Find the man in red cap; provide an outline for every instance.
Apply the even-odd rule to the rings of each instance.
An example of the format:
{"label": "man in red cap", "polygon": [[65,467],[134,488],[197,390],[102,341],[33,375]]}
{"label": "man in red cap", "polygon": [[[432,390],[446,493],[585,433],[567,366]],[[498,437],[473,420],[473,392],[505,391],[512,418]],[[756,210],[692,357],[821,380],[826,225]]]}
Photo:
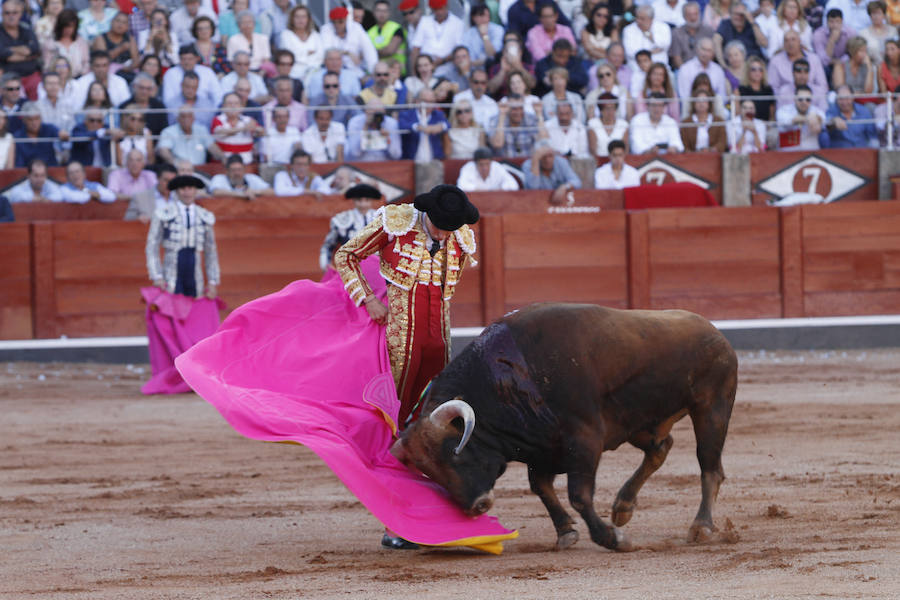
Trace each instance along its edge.
{"label": "man in red cap", "polygon": [[[415,37],[417,29],[423,14],[420,5],[420,0],[402,0],[398,7],[403,17],[405,25],[406,39],[410,44]],[[409,62],[406,64],[410,65],[413,63]]]}
{"label": "man in red cap", "polygon": [[342,51],[343,66],[356,72],[360,79],[371,73],[378,59],[378,55],[374,45],[361,25],[350,18],[349,8],[343,6],[337,6],[329,12],[330,23],[324,25],[321,29],[320,33],[322,45],[326,49],[338,49]]}
{"label": "man in red cap", "polygon": [[429,6],[432,10],[432,15],[422,17],[416,29],[415,37],[411,41],[410,65],[414,65],[420,53],[429,54],[434,60],[435,68],[452,59],[452,51],[462,40],[465,28],[462,20],[450,13],[447,4],[447,0],[429,0]]}

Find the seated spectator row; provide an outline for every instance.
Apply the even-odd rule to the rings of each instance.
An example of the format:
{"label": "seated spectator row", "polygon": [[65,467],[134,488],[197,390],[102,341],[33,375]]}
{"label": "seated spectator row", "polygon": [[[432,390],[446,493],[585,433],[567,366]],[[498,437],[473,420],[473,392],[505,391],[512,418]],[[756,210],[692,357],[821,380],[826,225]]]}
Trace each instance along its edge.
{"label": "seated spectator row", "polygon": [[487,147],[498,157],[531,156],[542,139],[562,157],[607,156],[610,141],[621,140],[627,153],[690,151],[750,152],[773,148],[802,149],[891,145],[897,102],[884,102],[900,83],[900,44],[897,40],[897,15],[881,0],[785,0],[711,1],[658,0],[626,4],[592,0],[557,3],[552,0],[519,0],[471,6],[466,22],[450,11],[446,0],[428,0],[428,15],[419,0],[375,1],[371,13],[360,6],[335,6],[324,16],[290,0],[234,0],[228,8],[212,0],[192,0],[170,6],[161,0],[90,1],[87,7],[50,0],[43,6],[21,0],[5,0],[0,31],[0,105],[6,120],[1,129],[0,166],[23,165],[38,157],[48,165],[73,161],[104,167],[126,166],[132,151],[139,151],[148,165],[225,160],[237,154],[248,163],[288,164],[295,150],[302,149],[316,162],[354,160],[473,158],[476,148]]}

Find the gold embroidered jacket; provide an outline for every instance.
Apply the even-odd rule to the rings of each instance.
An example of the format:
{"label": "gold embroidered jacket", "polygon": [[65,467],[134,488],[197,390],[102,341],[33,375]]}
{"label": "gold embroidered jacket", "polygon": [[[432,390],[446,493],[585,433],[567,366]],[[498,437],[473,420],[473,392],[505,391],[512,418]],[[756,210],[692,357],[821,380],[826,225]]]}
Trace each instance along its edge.
{"label": "gold embroidered jacket", "polygon": [[[361,260],[379,251],[381,256],[381,274],[391,284],[408,292],[418,283],[443,286],[443,298],[446,302],[452,297],[462,269],[469,264],[477,264],[473,257],[476,247],[474,233],[466,224],[452,234],[433,262],[426,246],[427,235],[421,223],[421,213],[410,204],[386,205],[379,209],[374,219],[362,232],[339,249],[335,255],[335,265],[343,280],[347,291],[353,301],[358,305],[373,292],[358,266]],[[442,268],[432,268],[435,262],[446,251],[446,274]]]}

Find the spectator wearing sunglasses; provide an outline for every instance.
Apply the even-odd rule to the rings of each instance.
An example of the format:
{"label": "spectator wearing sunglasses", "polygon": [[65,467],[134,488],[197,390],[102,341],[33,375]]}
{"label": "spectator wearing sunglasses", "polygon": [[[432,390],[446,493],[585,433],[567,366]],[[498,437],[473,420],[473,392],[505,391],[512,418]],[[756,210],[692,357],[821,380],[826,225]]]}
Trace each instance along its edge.
{"label": "spectator wearing sunglasses", "polygon": [[806,85],[798,85],[794,103],[777,108],[776,119],[779,131],[779,145],[781,150],[820,150],[819,137],[826,119],[824,112],[817,107],[812,105],[813,93],[810,87]]}
{"label": "spectator wearing sunglasses", "polygon": [[5,73],[0,79],[0,109],[7,115],[9,123],[9,130],[15,130],[21,125],[21,121],[17,114],[23,105],[27,102],[27,98],[22,96],[22,85],[20,76],[15,73]]}
{"label": "spectator wearing sunglasses", "polygon": [[481,67],[477,67],[470,73],[468,89],[460,92],[454,95],[454,102],[468,101],[472,107],[474,120],[481,126],[486,129],[491,121],[498,113],[498,107],[497,103],[494,99],[487,95],[488,76],[486,71]]}
{"label": "spectator wearing sunglasses", "polygon": [[478,148],[485,146],[485,129],[474,119],[472,103],[468,100],[462,100],[456,99],[450,113],[450,127],[444,139],[444,153],[448,158],[457,159],[471,159]]}
{"label": "spectator wearing sunglasses", "polygon": [[325,74],[322,79],[322,93],[311,97],[310,102],[310,106],[323,107],[331,107],[332,119],[334,122],[338,122],[346,126],[350,119],[360,113],[359,109],[353,107],[358,105],[357,101],[351,96],[341,93],[340,76],[337,72],[329,72]]}
{"label": "spectator wearing sunglasses", "polygon": [[367,104],[371,99],[376,98],[381,101],[384,106],[389,108],[397,104],[398,98],[397,92],[390,83],[390,73],[388,64],[384,61],[378,61],[373,70],[374,79],[372,84],[361,91],[359,96],[361,104]]}
{"label": "spectator wearing sunglasses", "polygon": [[122,139],[122,130],[105,128],[104,110],[96,109],[91,109],[86,114],[83,122],[76,125],[72,132],[72,136],[75,140],[72,145],[71,154],[71,159],[87,166],[109,167],[112,163],[111,158],[111,139]]}

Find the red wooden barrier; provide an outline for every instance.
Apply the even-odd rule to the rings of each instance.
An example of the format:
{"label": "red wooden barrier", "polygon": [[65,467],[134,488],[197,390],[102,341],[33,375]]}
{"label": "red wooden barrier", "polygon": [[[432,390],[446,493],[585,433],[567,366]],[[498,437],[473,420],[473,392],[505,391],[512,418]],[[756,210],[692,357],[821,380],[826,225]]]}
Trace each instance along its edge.
{"label": "red wooden barrier", "polygon": [[106,220],[123,220],[129,201],[117,201],[109,203],[104,203],[93,201],[83,204],[75,204],[56,202],[15,203],[13,206],[16,222],[55,221]]}
{"label": "red wooden barrier", "polygon": [[33,321],[32,304],[32,238],[31,229],[28,224],[10,223],[1,223],[0,228],[0,268],[0,339],[27,339],[33,337],[32,325]]}
{"label": "red wooden barrier", "polygon": [[468,194],[469,198],[478,208],[481,214],[541,213],[564,214],[568,212],[574,213],[585,207],[595,207],[604,210],[621,210],[625,204],[622,190],[574,190],[573,195],[575,200],[573,204],[554,207],[550,203],[551,190],[523,190],[518,192],[472,192]]}
{"label": "red wooden barrier", "polygon": [[486,323],[530,302],[548,301],[588,302],[623,308],[628,306],[628,297],[625,213],[620,210],[590,214],[562,215],[507,214],[502,216],[502,244],[489,246],[494,253],[485,256],[485,261],[502,264],[502,268],[493,267],[491,280],[484,285],[502,286],[502,297],[492,297],[493,304],[486,306]]}
{"label": "red wooden barrier", "polygon": [[803,206],[802,213],[803,308],[806,316],[877,314],[892,314],[900,312],[900,212],[893,201],[843,204],[828,206]]}
{"label": "red wooden barrier", "polygon": [[772,198],[785,196],[795,192],[809,192],[821,194],[828,201],[858,201],[878,198],[878,151],[874,149],[828,149],[811,152],[769,152],[750,155],[752,203],[762,205]]}
{"label": "red wooden barrier", "polygon": [[[476,228],[479,266],[464,274],[453,303],[453,323],[457,326],[481,325],[533,301],[592,302],[616,307],[689,309],[714,319],[896,313],[900,303],[900,202],[861,202],[784,208],[766,207],[661,209],[628,213],[612,210],[584,214],[486,213]],[[0,337],[12,338],[141,334],[144,328],[138,289],[148,283],[143,256],[147,224],[109,221],[0,225],[0,252],[9,259],[0,262]],[[216,227],[222,270],[221,292],[230,309],[300,278],[319,279],[318,252],[327,228],[327,216],[314,218],[222,219]]]}
{"label": "red wooden barrier", "polygon": [[743,208],[659,209],[646,212],[646,232],[643,243],[633,243],[631,260],[635,262],[646,261],[646,265],[635,272],[647,274],[646,308],[681,308],[699,313],[711,319],[733,319],[781,316],[781,284],[778,209],[767,207],[747,207]]}

